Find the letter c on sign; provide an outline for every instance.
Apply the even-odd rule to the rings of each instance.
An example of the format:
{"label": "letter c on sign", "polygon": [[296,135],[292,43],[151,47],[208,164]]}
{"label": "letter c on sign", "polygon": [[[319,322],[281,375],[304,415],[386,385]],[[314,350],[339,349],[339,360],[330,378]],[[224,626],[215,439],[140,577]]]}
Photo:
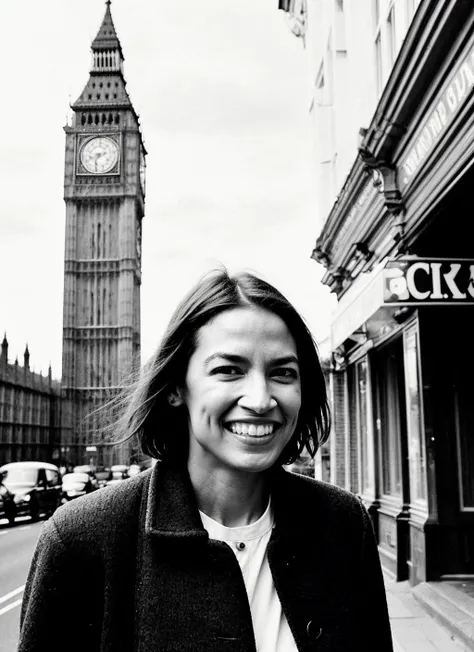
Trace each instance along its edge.
{"label": "letter c on sign", "polygon": [[430,267],[428,263],[424,262],[418,262],[409,267],[406,272],[407,286],[410,293],[415,299],[422,300],[427,299],[430,295],[430,291],[428,290],[424,292],[419,291],[416,286],[415,281],[415,273],[419,270],[426,272],[429,276],[430,272]]}

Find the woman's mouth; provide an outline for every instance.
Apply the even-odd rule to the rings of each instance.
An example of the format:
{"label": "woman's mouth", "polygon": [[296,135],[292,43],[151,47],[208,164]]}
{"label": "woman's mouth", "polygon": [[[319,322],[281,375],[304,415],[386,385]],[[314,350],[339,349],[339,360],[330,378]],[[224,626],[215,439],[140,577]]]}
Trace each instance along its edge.
{"label": "woman's mouth", "polygon": [[236,435],[242,435],[250,437],[259,438],[272,435],[276,428],[274,423],[257,424],[245,422],[231,422],[226,424],[226,428]]}

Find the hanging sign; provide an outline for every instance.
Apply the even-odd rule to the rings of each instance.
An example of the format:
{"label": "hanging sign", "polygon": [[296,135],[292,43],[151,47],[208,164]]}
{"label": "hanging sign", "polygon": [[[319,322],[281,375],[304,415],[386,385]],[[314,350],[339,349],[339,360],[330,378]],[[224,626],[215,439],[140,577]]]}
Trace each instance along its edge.
{"label": "hanging sign", "polygon": [[474,260],[457,259],[405,257],[389,261],[383,270],[383,305],[474,305]]}

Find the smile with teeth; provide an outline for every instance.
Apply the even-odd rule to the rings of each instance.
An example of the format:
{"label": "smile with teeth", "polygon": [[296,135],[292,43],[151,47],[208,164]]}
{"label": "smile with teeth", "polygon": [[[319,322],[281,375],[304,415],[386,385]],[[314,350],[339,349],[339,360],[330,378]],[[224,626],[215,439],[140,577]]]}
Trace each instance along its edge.
{"label": "smile with teeth", "polygon": [[274,430],[274,424],[253,424],[247,423],[233,422],[228,425],[229,430],[235,434],[241,434],[250,436],[255,437],[260,437],[272,434]]}

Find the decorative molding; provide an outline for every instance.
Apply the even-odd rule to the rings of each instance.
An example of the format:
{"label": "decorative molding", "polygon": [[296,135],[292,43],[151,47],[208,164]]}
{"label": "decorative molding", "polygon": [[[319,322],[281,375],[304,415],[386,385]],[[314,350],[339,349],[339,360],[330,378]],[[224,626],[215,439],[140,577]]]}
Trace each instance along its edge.
{"label": "decorative molding", "polygon": [[397,171],[395,166],[382,159],[375,158],[369,150],[361,145],[358,150],[360,158],[364,164],[368,174],[372,174],[374,187],[378,188],[379,192],[384,195],[384,203],[389,212],[395,216],[402,212],[404,212],[405,208],[402,196],[398,186]]}
{"label": "decorative molding", "polygon": [[349,278],[350,274],[344,267],[338,267],[333,270],[328,271],[326,284],[329,286],[331,292],[335,292],[338,296],[342,291],[344,287],[344,282]]}
{"label": "decorative molding", "polygon": [[311,257],[312,259],[321,264],[327,269],[331,266],[331,259],[329,255],[323,248],[318,238],[315,247],[312,252]]}

